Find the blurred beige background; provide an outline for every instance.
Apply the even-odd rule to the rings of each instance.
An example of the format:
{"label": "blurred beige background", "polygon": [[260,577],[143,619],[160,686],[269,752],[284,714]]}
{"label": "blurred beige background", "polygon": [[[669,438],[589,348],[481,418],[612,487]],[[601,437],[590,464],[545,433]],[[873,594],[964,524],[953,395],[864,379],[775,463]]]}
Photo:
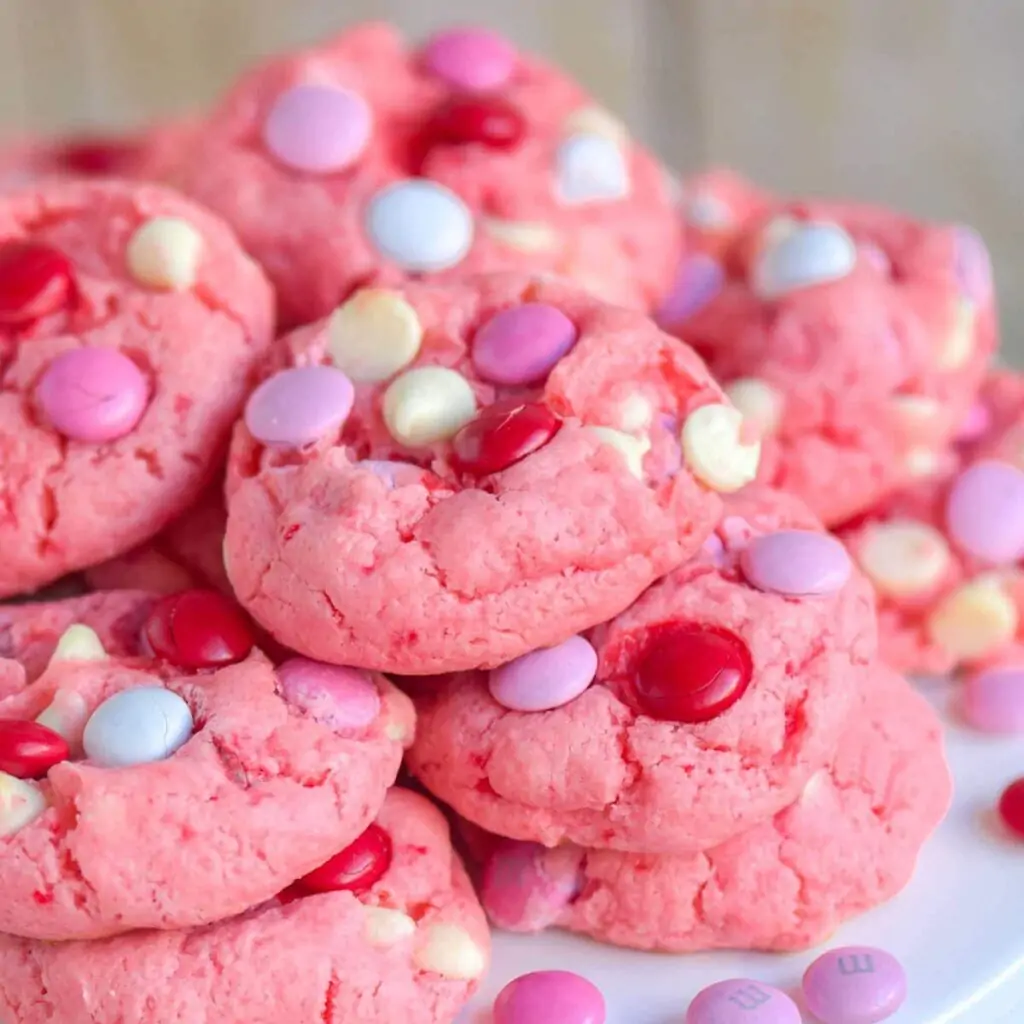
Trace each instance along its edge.
{"label": "blurred beige background", "polygon": [[986,235],[997,262],[1007,346],[1024,359],[1024,296],[1016,286],[1024,271],[1022,172],[1024,168],[1020,60],[1024,37],[1024,4],[1018,0],[377,0],[0,0],[0,134],[58,130],[71,125],[134,124],[149,117],[204,104],[253,57],[308,40],[365,17],[392,17],[414,36],[451,21],[486,22],[565,64],[673,165],[687,172],[712,162],[727,162],[780,189],[846,194],[899,205],[922,214],[971,221]]}

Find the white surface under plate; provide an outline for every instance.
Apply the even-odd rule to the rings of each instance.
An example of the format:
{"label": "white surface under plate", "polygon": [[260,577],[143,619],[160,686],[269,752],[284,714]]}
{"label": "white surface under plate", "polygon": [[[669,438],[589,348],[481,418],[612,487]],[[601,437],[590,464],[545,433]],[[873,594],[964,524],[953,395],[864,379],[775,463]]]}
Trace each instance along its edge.
{"label": "white surface under plate", "polygon": [[[924,851],[912,884],[893,901],[843,926],[827,946],[859,944],[880,946],[895,955],[907,969],[909,998],[890,1024],[1021,1024],[1024,1020],[1024,843],[1002,833],[992,810],[1004,786],[1024,772],[1024,739],[978,735],[958,725],[948,710],[954,687],[931,682],[922,687],[935,700],[948,724],[946,745],[956,784],[954,803],[947,818]],[[587,976],[603,990],[608,1006],[607,1024],[683,1024],[689,1001],[706,985],[731,977],[748,977],[771,983],[796,995],[803,970],[815,958],[816,952],[789,955],[734,953],[669,955],[620,950],[556,931],[536,936],[495,935],[493,968],[480,993],[459,1024],[485,1024],[495,995],[512,978],[534,970],[565,969]]]}

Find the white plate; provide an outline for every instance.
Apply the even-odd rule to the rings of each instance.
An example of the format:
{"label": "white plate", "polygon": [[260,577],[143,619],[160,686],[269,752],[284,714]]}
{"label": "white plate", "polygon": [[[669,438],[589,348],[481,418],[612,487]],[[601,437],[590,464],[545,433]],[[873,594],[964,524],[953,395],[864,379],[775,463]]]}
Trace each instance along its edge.
{"label": "white plate", "polygon": [[[1024,843],[1002,835],[992,810],[1004,786],[1024,772],[1024,738],[1002,739],[970,733],[948,715],[947,748],[956,783],[954,802],[948,817],[924,851],[913,882],[898,898],[842,927],[828,945],[871,944],[888,950],[902,962],[908,974],[909,996],[901,1011],[889,1019],[893,1024],[1020,1024],[1024,1019]],[[699,989],[724,978],[745,977],[767,981],[796,995],[803,970],[816,953],[788,955],[724,953],[669,955],[620,950],[556,931],[536,936],[495,935],[494,965],[483,988],[459,1024],[482,1024],[490,1019],[489,1008],[503,985],[526,971],[563,968],[587,976],[602,989],[608,1004],[607,1024],[683,1024],[686,1008]],[[944,713],[954,690],[951,683],[922,684]]]}

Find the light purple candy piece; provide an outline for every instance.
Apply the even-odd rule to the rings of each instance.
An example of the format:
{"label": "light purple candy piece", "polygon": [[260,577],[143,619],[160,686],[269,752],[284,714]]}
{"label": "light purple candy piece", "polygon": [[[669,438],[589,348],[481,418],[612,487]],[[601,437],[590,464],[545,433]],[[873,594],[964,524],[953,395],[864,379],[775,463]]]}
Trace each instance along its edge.
{"label": "light purple candy piece", "polygon": [[535,712],[554,709],[570,702],[586,690],[593,680],[597,670],[598,658],[593,646],[583,637],[575,636],[556,646],[531,652],[492,670],[489,675],[489,687],[491,694],[498,703],[512,711]]}
{"label": "light purple candy piece", "polygon": [[375,721],[380,711],[381,702],[379,692],[365,672],[357,669],[331,665],[303,658],[292,658],[277,668],[277,678],[285,700],[308,713],[315,719],[341,735],[359,733]]}
{"label": "light purple candy piece", "polygon": [[284,166],[297,171],[312,173],[331,173],[345,169],[357,160],[368,144],[372,131],[372,114],[366,101],[359,94],[335,86],[320,84],[302,84],[285,91],[276,98],[264,122],[263,141],[269,153]]}
{"label": "light purple candy piece", "polygon": [[843,545],[830,535],[813,531],[797,530],[782,530],[757,537],[744,549],[740,557],[741,568],[747,581],[759,590],[790,596],[811,596],[835,593],[848,583],[852,569],[850,559]]}
{"label": "light purple candy piece", "polygon": [[565,844],[552,850],[535,843],[504,840],[498,843],[488,859],[483,873],[480,896],[489,918],[498,928],[519,932],[536,932],[554,925],[563,911],[578,893],[583,852],[581,848]]}
{"label": "light purple candy piece", "polygon": [[805,972],[802,985],[807,1007],[822,1024],[876,1024],[889,1018],[897,1011],[906,998],[907,984],[904,969],[890,953],[870,947],[845,947],[828,951],[814,961]]}
{"label": "light purple candy piece", "polygon": [[986,460],[974,464],[958,476],[949,493],[946,505],[946,522],[951,538],[959,548],[982,561],[998,565],[1009,564],[1024,556],[1024,472],[1005,462]]}
{"label": "light purple candy piece", "polygon": [[354,401],[354,387],[346,375],[333,367],[311,366],[284,370],[267,379],[250,395],[245,412],[245,423],[252,436],[263,444],[284,447],[300,447],[310,444],[339,429],[348,417]]}
{"label": "light purple candy piece", "polygon": [[511,43],[502,36],[488,30],[468,27],[445,31],[436,35],[429,40],[423,51],[423,64],[429,72],[455,88],[475,92],[491,91],[503,87],[513,75],[517,61],[517,52]]}
{"label": "light purple candy piece", "polygon": [[499,994],[493,1007],[493,1024],[604,1024],[606,1017],[605,1002],[599,989],[586,979],[574,973],[562,971],[542,971],[523,975],[509,983]]}
{"label": "light purple candy piece", "polygon": [[512,385],[526,384],[543,379],[576,342],[579,333],[572,321],[556,307],[542,303],[527,303],[495,314],[480,327],[473,338],[472,361],[475,369],[482,378],[492,383]]}
{"label": "light purple candy piece", "polygon": [[730,979],[710,986],[702,990],[690,1005],[685,1020],[686,1024],[801,1024],[801,1014],[793,1000],[783,992],[769,985],[748,979]]}
{"label": "light purple candy piece", "polygon": [[1024,733],[1024,666],[999,666],[982,671],[968,678],[962,686],[960,711],[963,717],[972,727],[986,732],[1008,734]]}
{"label": "light purple candy piece", "polygon": [[993,299],[993,281],[991,260],[986,246],[980,235],[972,228],[965,226],[958,226],[955,230],[955,269],[958,283],[963,295],[977,305],[985,305]]}
{"label": "light purple candy piece", "polygon": [[716,260],[704,254],[694,254],[686,257],[679,266],[673,286],[656,314],[657,323],[665,327],[671,327],[682,322],[692,316],[716,297],[721,290],[725,279],[724,269]]}

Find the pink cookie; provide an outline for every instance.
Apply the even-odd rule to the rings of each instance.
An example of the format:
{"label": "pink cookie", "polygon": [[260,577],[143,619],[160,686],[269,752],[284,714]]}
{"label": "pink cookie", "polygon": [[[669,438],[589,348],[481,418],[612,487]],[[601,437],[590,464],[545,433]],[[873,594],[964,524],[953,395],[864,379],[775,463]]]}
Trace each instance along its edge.
{"label": "pink cookie", "polygon": [[929,704],[892,671],[875,667],[865,707],[851,716],[832,765],[813,776],[797,800],[771,819],[700,855],[658,857],[566,846],[553,849],[491,837],[477,830],[470,834],[474,851],[486,857],[481,890],[485,907],[496,925],[518,931],[535,931],[548,926],[564,927],[612,944],[678,952],[717,948],[792,950],[809,948],[824,940],[845,920],[891,898],[910,881],[919,851],[950,805],[951,780],[943,755],[941,726]]}
{"label": "pink cookie", "polygon": [[735,489],[755,476],[758,449],[695,356],[640,314],[605,305],[563,284],[494,274],[456,285],[422,285],[360,291],[326,320],[291,334],[279,348],[291,365],[269,378],[252,396],[233,443],[228,480],[227,571],[241,602],[279,641],[312,657],[409,674],[427,674],[500,664],[540,646],[557,643],[621,611],[648,585],[697,550],[721,508],[716,490]]}
{"label": "pink cookie", "polygon": [[0,399],[0,451],[4,468],[2,543],[7,554],[0,569],[0,596],[33,589],[69,572],[118,555],[149,538],[194,501],[214,469],[250,385],[254,369],[272,339],[272,294],[260,270],[241,252],[227,227],[199,207],[161,188],[115,182],[81,183],[54,180],[31,191],[0,199],[0,358],[4,375]]}
{"label": "pink cookie", "polygon": [[760,426],[766,440],[760,479],[800,494],[829,526],[844,521],[882,500],[910,478],[930,476],[971,407],[996,343],[991,267],[981,239],[967,228],[925,224],[887,210],[838,203],[778,201],[752,188],[738,198],[738,179],[727,178],[717,194],[713,177],[701,188],[705,219],[722,214],[717,229],[691,229],[676,291],[663,309],[662,320],[702,354],[737,406]]}
{"label": "pink cookie", "polygon": [[[812,775],[829,761],[861,691],[861,682],[875,649],[873,605],[867,582],[854,573],[842,550],[791,497],[754,491],[730,502],[715,539],[700,556],[650,588],[633,606],[589,636],[600,660],[592,683],[575,696],[560,689],[568,671],[583,671],[561,648],[545,653],[561,661],[560,673],[545,672],[540,651],[532,655],[531,681],[516,663],[486,674],[457,675],[414,690],[421,725],[407,764],[424,785],[466,818],[490,831],[551,846],[567,841],[616,850],[679,853],[709,849],[768,818],[796,799]],[[558,695],[545,705],[524,696]]]}
{"label": "pink cookie", "polygon": [[[48,940],[96,938],[138,928],[177,928],[214,922],[267,899],[350,842],[368,825],[397,773],[403,745],[412,739],[413,715],[409,701],[381,677],[297,659],[275,670],[258,652],[238,664],[190,675],[157,660],[96,660],[94,651],[61,651],[33,685],[0,701],[0,910],[0,931]],[[42,728],[44,754],[31,757],[16,737],[35,735]]]}
{"label": "pink cookie", "polygon": [[211,116],[194,149],[183,187],[233,224],[248,251],[262,263],[278,290],[282,319],[293,325],[321,318],[358,287],[373,284],[395,286],[418,276],[450,280],[480,271],[530,271],[562,275],[614,302],[650,310],[670,285],[679,247],[670,194],[658,163],[628,137],[626,129],[565,75],[489,32],[442,32],[420,49],[410,50],[392,26],[367,23],[316,47],[272,59],[244,76]]}
{"label": "pink cookie", "polygon": [[46,943],[0,937],[0,1015],[19,1024],[121,1024],[125,1022],[209,1024],[354,1023],[366,1021],[451,1024],[487,968],[490,942],[486,922],[462,866],[451,849],[446,821],[426,800],[407,791],[392,788],[372,828],[387,834],[390,858],[373,887],[305,895],[286,903],[275,899],[239,917],[188,932],[137,933],[93,942]]}

